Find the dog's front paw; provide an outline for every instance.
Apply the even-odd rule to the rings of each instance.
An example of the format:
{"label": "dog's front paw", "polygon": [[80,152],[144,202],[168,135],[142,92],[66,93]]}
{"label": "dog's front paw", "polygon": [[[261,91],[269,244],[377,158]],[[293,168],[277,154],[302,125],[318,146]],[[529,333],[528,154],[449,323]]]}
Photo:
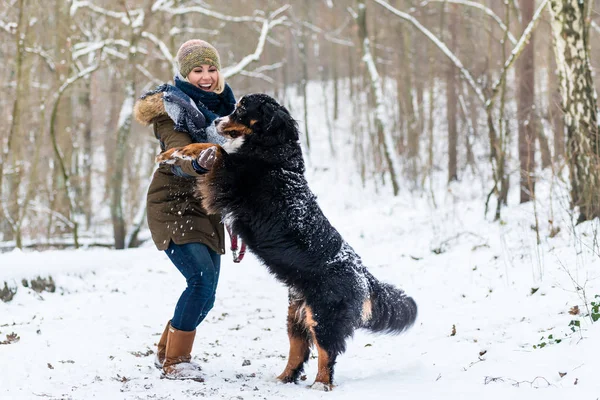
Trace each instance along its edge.
{"label": "dog's front paw", "polygon": [[169,149],[163,152],[156,157],[156,162],[161,163],[174,164],[178,160],[191,160],[198,159],[198,157],[206,151],[212,150],[212,154],[211,152],[206,153],[207,163],[212,159],[211,168],[216,160],[219,150],[216,145],[209,143],[194,143],[187,146]]}
{"label": "dog's front paw", "polygon": [[155,162],[159,163],[170,164],[175,164],[177,160],[186,159],[186,158],[181,151],[184,148],[173,148],[163,152],[156,156]]}

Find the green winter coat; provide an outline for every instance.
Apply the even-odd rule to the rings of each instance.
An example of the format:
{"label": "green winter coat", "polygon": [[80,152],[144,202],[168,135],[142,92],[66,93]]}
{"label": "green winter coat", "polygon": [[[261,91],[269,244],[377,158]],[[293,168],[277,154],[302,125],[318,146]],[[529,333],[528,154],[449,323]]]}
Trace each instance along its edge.
{"label": "green winter coat", "polygon": [[[205,244],[219,254],[224,254],[224,227],[221,221],[221,215],[207,215],[199,200],[194,196],[196,176],[199,176],[193,168],[191,161],[182,160],[178,164],[185,173],[192,176],[191,178],[179,177],[172,172],[170,165],[161,164],[154,174],[147,195],[147,216],[148,224],[154,243],[159,250],[166,250],[171,240],[176,244],[182,244],[198,242]],[[165,111],[162,98],[163,93],[157,93],[138,100],[135,105],[134,112],[136,120],[145,125],[152,124],[155,136],[163,145],[165,150],[170,148],[184,146],[192,143],[191,137],[186,133],[175,131],[173,122]]]}

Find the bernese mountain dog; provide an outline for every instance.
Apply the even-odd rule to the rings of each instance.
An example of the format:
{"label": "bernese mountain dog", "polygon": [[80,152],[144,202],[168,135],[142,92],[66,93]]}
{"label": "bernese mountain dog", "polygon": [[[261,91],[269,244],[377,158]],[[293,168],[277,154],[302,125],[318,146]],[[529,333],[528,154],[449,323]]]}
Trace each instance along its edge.
{"label": "bernese mountain dog", "polygon": [[378,281],[366,268],[357,254],[325,217],[307,183],[297,124],[286,108],[264,93],[243,96],[231,114],[216,121],[217,131],[228,140],[223,146],[207,143],[198,143],[165,151],[156,158],[158,162],[174,163],[179,159],[194,160],[208,171],[197,179],[197,193],[208,213],[221,213],[224,219],[275,277],[289,287],[289,302],[287,324],[290,347],[287,365],[277,379],[284,382],[297,382],[310,355],[311,347],[315,345],[318,355],[318,372],[312,388],[328,391],[333,388],[333,374],[337,356],[345,351],[346,341],[359,327],[375,332],[398,333],[413,325],[417,315],[417,304],[405,292],[389,284]]}

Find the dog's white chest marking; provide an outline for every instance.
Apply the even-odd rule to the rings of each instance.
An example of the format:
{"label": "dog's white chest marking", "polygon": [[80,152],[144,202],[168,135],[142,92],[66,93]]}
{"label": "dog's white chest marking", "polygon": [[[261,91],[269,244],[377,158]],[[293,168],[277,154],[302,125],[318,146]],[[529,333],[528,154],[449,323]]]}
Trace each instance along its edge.
{"label": "dog's white chest marking", "polygon": [[228,153],[234,153],[241,147],[244,142],[245,136],[241,136],[234,139],[228,139],[222,146],[223,149]]}

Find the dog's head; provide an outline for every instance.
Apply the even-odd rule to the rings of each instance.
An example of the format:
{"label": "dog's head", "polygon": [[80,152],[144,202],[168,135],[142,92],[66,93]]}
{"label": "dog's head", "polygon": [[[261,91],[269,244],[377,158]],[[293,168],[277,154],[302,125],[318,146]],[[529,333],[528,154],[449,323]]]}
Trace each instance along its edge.
{"label": "dog's head", "polygon": [[291,116],[287,109],[271,97],[265,94],[250,94],[241,98],[231,114],[215,121],[217,130],[221,135],[228,139],[228,143],[224,146],[227,151],[239,149],[243,143],[251,142],[259,145],[270,146],[298,141],[299,137],[296,121]]}

